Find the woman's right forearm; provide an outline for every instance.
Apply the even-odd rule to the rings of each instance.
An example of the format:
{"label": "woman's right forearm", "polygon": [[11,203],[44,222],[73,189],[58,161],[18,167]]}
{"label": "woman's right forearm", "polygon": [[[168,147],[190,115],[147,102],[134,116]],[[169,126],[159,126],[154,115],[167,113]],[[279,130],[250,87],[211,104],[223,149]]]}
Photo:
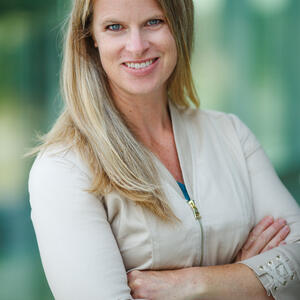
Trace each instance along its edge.
{"label": "woman's right forearm", "polygon": [[[190,298],[191,299],[216,300],[241,300],[239,299],[248,300],[274,300],[273,296],[268,296],[266,291],[252,270],[244,264],[232,264],[230,265],[203,267],[191,268],[190,272],[194,281],[194,291]],[[195,291],[199,294],[195,298]]]}
{"label": "woman's right forearm", "polygon": [[231,264],[231,265],[200,267],[191,267],[178,270],[158,271],[134,271],[128,274],[128,282],[134,299],[149,299],[158,300],[162,299],[169,300],[175,299],[190,300],[257,300],[275,300],[268,296],[266,291],[250,268],[243,264]]}

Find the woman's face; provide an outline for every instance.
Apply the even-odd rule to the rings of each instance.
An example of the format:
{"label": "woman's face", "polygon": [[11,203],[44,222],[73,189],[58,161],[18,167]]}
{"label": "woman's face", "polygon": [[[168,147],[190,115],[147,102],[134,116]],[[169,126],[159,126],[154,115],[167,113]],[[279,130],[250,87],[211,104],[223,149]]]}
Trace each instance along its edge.
{"label": "woman's face", "polygon": [[93,32],[95,44],[98,48],[102,65],[108,77],[110,85],[114,93],[120,93],[128,95],[143,95],[151,93],[164,92],[166,89],[166,83],[175,67],[177,60],[177,53],[175,41],[166,22],[165,18],[161,9],[155,0],[95,0],[94,7]]}

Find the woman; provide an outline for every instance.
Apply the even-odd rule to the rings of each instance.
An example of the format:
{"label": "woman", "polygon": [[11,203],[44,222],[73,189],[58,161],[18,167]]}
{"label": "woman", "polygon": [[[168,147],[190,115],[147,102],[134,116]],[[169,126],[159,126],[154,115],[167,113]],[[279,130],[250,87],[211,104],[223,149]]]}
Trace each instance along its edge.
{"label": "woman", "polygon": [[268,299],[271,293],[275,299],[296,299],[299,288],[300,264],[300,209],[280,182],[259,144],[246,126],[236,116],[191,108],[199,105],[191,77],[190,58],[193,41],[193,5],[191,0],[75,0],[67,33],[62,75],[65,109],[36,152],[40,152],[31,170],[29,184],[32,218],[47,279],[56,299],[198,299]]}

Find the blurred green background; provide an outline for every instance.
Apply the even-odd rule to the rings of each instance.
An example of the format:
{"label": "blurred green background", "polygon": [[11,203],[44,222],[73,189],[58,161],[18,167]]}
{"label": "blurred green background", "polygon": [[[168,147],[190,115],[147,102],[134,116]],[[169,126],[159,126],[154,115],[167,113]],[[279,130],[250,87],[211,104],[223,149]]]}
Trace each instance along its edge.
{"label": "blurred green background", "polygon": [[[300,201],[300,140],[299,136],[300,122],[300,57],[300,0],[195,0],[196,10],[196,42],[193,60],[193,71],[202,107],[236,113],[254,132],[262,144],[284,183],[296,199]],[[69,1],[57,0],[48,1],[28,0],[1,0],[0,7],[0,198],[0,300],[42,300],[53,299],[44,276],[30,217],[27,186],[28,174],[33,159],[22,159],[24,151],[35,144],[35,132],[45,133],[52,125],[60,110],[59,79],[62,40],[61,29],[69,9]]]}

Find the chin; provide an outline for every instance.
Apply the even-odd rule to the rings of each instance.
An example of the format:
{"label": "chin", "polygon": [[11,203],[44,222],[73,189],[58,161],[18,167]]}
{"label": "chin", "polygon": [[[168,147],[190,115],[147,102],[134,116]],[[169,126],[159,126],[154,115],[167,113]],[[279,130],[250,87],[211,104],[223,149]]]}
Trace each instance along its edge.
{"label": "chin", "polygon": [[138,84],[138,83],[133,86],[131,85],[132,86],[123,87],[123,90],[129,94],[134,95],[146,95],[157,92],[159,89],[159,87],[155,85],[143,84]]}

